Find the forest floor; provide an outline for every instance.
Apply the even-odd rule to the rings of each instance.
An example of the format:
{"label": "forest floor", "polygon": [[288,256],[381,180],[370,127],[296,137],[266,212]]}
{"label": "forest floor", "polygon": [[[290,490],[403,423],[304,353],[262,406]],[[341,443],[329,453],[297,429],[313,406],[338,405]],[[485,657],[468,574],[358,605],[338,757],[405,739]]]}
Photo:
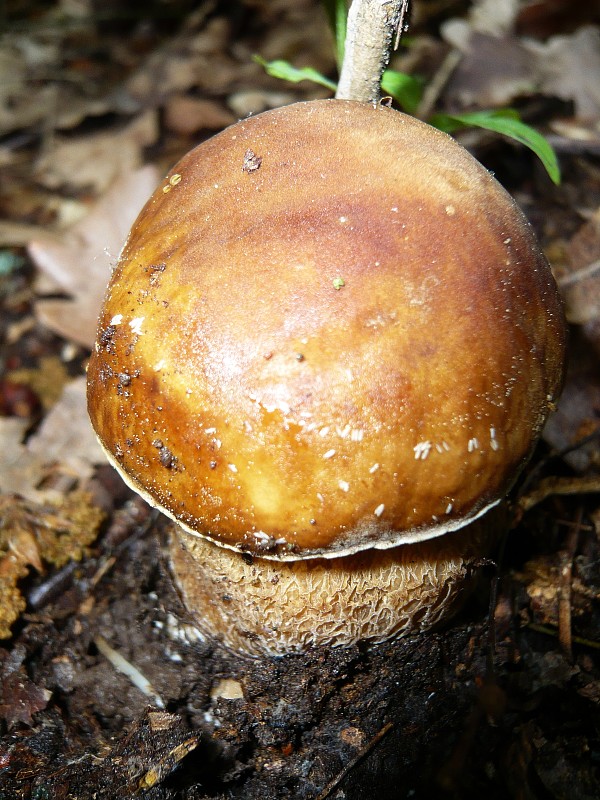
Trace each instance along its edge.
{"label": "forest floor", "polygon": [[145,800],[441,798],[597,800],[600,792],[600,97],[600,10],[596,2],[574,11],[570,2],[417,2],[409,41],[395,58],[395,68],[423,76],[432,110],[514,107],[555,146],[563,176],[555,186],[531,151],[493,134],[466,129],[459,138],[517,199],[539,236],[564,294],[571,331],[568,374],[562,399],[532,460],[510,497],[510,530],[459,616],[442,629],[368,648],[324,649],[278,659],[241,659],[198,634],[181,603],[165,557],[166,522],[128,489],[108,466],[92,435],[85,409],[85,369],[104,288],[127,230],[162,174],[191,147],[239,118],[300,99],[331,96],[327,89],[305,82],[290,85],[267,75],[252,56],[289,61],[336,77],[333,47],[325,15],[313,1],[149,2],[144,7],[114,2],[21,0],[5,7],[0,48],[0,783],[0,800],[139,797]]}

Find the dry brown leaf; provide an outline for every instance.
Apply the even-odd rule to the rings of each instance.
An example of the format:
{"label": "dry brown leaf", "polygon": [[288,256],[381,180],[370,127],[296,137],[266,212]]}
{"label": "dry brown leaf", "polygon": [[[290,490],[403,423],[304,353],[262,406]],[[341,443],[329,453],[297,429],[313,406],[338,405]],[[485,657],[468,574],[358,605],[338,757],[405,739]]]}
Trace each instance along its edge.
{"label": "dry brown leaf", "polygon": [[86,117],[106,113],[114,108],[117,98],[92,96],[85,90],[75,68],[71,71],[64,63],[64,40],[75,31],[66,25],[60,30],[55,27],[51,34],[44,24],[40,24],[37,30],[28,27],[24,32],[3,32],[0,54],[0,135],[38,125],[47,129],[74,127]]}
{"label": "dry brown leaf", "polygon": [[450,79],[447,88],[447,98],[451,104],[462,106],[496,107],[508,105],[515,97],[533,92],[532,67],[534,60],[517,37],[512,34],[518,10],[518,0],[475,0],[466,19],[448,19],[440,28],[444,39],[463,55]]}
{"label": "dry brown leaf", "polygon": [[[600,373],[597,366],[582,370],[578,373],[569,375],[556,412],[550,416],[544,428],[543,439],[557,451],[572,447],[597,431],[599,427],[598,412],[600,405]],[[583,473],[600,465],[600,448],[597,438],[569,452],[564,459],[576,472]]]}
{"label": "dry brown leaf", "polygon": [[473,29],[482,33],[489,33],[495,36],[500,36],[512,31],[520,6],[519,0],[475,0],[469,13],[469,20]]}
{"label": "dry brown leaf", "polygon": [[92,431],[87,414],[85,395],[85,377],[74,379],[66,388],[60,399],[47,415],[36,434],[24,445],[22,441],[30,421],[13,418],[0,418],[0,489],[6,493],[15,493],[34,501],[46,500],[53,495],[52,490],[40,487],[51,465],[55,464],[71,473],[75,482],[83,483],[92,473],[94,465],[105,461],[105,457]]}
{"label": "dry brown leaf", "polygon": [[86,379],[81,375],[66,386],[59,401],[49,411],[39,429],[27,442],[27,451],[41,462],[44,458],[46,463],[57,462],[71,469],[80,481],[90,475],[94,464],[105,463],[105,457],[89,422],[86,403]]}
{"label": "dry brown leaf", "polygon": [[7,372],[6,376],[7,380],[30,387],[42,403],[43,408],[50,409],[59,399],[65,386],[69,380],[68,371],[63,361],[57,356],[41,357],[38,368],[21,368]]}
{"label": "dry brown leaf", "polygon": [[54,189],[64,186],[90,190],[97,194],[105,192],[118,177],[139,168],[142,163],[143,149],[155,142],[158,135],[158,125],[157,116],[154,111],[148,111],[138,117],[123,129],[74,138],[55,137],[53,145],[38,161],[35,168],[36,177],[44,186]]}
{"label": "dry brown leaf", "polygon": [[569,322],[582,325],[600,319],[600,208],[588,219],[566,245],[566,253],[569,263],[569,270],[560,275],[558,281],[566,303],[566,312]]}
{"label": "dry brown leaf", "polygon": [[543,40],[554,34],[569,33],[585,24],[596,23],[600,21],[600,5],[597,0],[575,3],[571,0],[528,0],[524,3],[520,3],[521,7],[516,22],[517,31],[521,34]]}
{"label": "dry brown leaf", "polygon": [[175,95],[167,101],[165,108],[165,124],[168,129],[181,134],[188,135],[201,130],[216,130],[224,128],[236,121],[236,117],[215,101],[182,95]]}
{"label": "dry brown leaf", "polygon": [[229,107],[239,119],[255,114],[260,113],[268,109],[286,105],[294,102],[295,97],[293,93],[281,91],[274,91],[254,88],[252,89],[243,89],[229,95],[227,99],[227,103]]}
{"label": "dry brown leaf", "polygon": [[548,136],[549,140],[556,150],[560,152],[561,147],[574,154],[579,152],[584,153],[588,152],[592,154],[600,152],[600,127],[597,125],[591,127],[580,122],[574,119],[563,119],[549,120],[549,129],[558,136]]}
{"label": "dry brown leaf", "polygon": [[593,122],[600,120],[600,30],[594,26],[586,26],[568,36],[554,36],[544,43],[531,40],[525,42],[526,47],[536,58],[536,84],[539,92],[573,102],[575,107],[575,114],[578,119]]}
{"label": "dry brown leaf", "polygon": [[496,3],[492,0],[481,0],[475,4],[467,19],[450,19],[442,25],[441,30],[444,39],[462,53],[463,57],[450,79],[447,88],[447,101],[458,106],[507,106],[518,96],[539,93],[573,102],[577,120],[595,124],[600,118],[600,30],[594,26],[585,26],[569,35],[551,37],[547,42],[541,42],[517,37],[514,33],[514,23],[519,4],[512,0]]}
{"label": "dry brown leaf", "polygon": [[184,29],[180,34],[169,39],[164,47],[154,50],[143,65],[127,79],[124,89],[132,102],[142,107],[160,106],[173,93],[184,92],[193,87],[216,93],[225,90],[237,77],[238,66],[228,55],[229,22],[224,17],[216,17],[204,24],[204,17],[209,10],[206,4],[187,20]]}
{"label": "dry brown leaf", "polygon": [[95,338],[96,322],[110,274],[133,221],[158,183],[158,174],[154,167],[146,166],[136,171],[122,174],[83,220],[75,225],[59,238],[55,235],[42,236],[30,242],[28,252],[38,268],[53,281],[57,291],[70,295],[72,299],[39,299],[36,304],[36,314],[41,321],[57,333],[91,349]]}
{"label": "dry brown leaf", "polygon": [[27,127],[43,119],[45,114],[50,114],[53,105],[56,101],[55,87],[48,84],[35,85],[31,78],[33,72],[55,64],[58,58],[59,43],[37,43],[37,52],[31,53],[34,43],[29,35],[16,35],[3,37],[3,45],[0,51],[0,136],[19,128]]}
{"label": "dry brown leaf", "polygon": [[[476,32],[470,33],[464,46],[463,57],[453,73],[447,85],[446,94],[448,101],[461,107],[494,107],[507,106],[518,96],[531,94],[535,89],[534,70],[535,60],[518,39],[509,35],[499,38],[488,34]],[[458,41],[446,36],[449,41],[458,46]]]}
{"label": "dry brown leaf", "polygon": [[[50,238],[50,234],[44,229],[39,226],[30,224],[5,220],[0,220],[0,247],[25,246],[34,239],[43,236]],[[59,236],[56,236],[57,241]]]}
{"label": "dry brown leaf", "polygon": [[26,656],[26,651],[24,645],[18,644],[11,650],[0,649],[0,717],[6,721],[9,729],[13,728],[18,722],[33,726],[33,714],[45,708],[51,696],[51,692],[41,686],[36,685],[28,676],[23,664]]}
{"label": "dry brown leaf", "polygon": [[14,417],[0,417],[0,491],[9,493],[13,492],[27,494],[22,489],[33,491],[33,487],[39,477],[36,466],[35,460],[28,455],[23,444],[23,440],[31,420]]}

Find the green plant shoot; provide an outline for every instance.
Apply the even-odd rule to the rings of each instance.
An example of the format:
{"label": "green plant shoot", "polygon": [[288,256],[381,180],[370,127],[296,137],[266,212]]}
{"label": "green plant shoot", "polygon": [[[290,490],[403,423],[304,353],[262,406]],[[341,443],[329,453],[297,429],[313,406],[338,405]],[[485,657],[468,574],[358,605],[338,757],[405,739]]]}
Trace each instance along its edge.
{"label": "green plant shoot", "polygon": [[[554,184],[560,184],[560,170],[556,155],[551,145],[540,133],[522,121],[517,111],[510,109],[497,109],[451,114],[436,113],[427,120],[431,125],[449,133],[469,127],[485,129],[505,136],[527,147],[539,158]],[[389,69],[384,72],[381,83],[382,91],[393,98],[403,111],[412,115],[417,114],[424,90],[424,79]],[[297,68],[283,60],[266,61],[258,55],[253,58],[273,77],[295,83],[308,80],[335,92],[338,83],[310,67]],[[347,5],[346,0],[323,0],[328,19],[335,37],[336,59],[339,70],[344,56],[344,44],[346,33]]]}

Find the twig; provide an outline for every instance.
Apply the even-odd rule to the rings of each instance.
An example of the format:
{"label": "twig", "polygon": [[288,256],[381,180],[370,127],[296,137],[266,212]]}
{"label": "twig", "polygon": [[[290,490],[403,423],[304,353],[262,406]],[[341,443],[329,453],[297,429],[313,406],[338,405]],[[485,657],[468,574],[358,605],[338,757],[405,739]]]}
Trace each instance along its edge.
{"label": "twig", "polygon": [[116,556],[110,556],[102,559],[96,571],[90,580],[90,589],[93,589],[113,567],[117,560]]}
{"label": "twig", "polygon": [[158,708],[162,709],[166,708],[163,701],[146,677],[133,665],[129,662],[118,652],[112,648],[102,636],[97,635],[93,640],[98,650],[112,665],[115,669],[123,674],[144,694],[150,698]]}
{"label": "twig", "polygon": [[[519,494],[519,505],[521,505],[521,501],[528,496],[530,486],[535,483],[537,477],[550,462],[558,459],[562,459],[569,454],[585,447],[596,440],[600,439],[600,428],[596,428],[592,433],[561,449],[553,452],[540,460],[527,476],[520,487]],[[527,506],[522,508],[527,511]],[[536,505],[535,501],[532,505]]]}
{"label": "twig", "polygon": [[581,532],[595,532],[595,527],[590,524],[579,523],[575,521],[562,518],[558,517],[555,517],[554,520],[558,526],[563,527],[569,529],[577,528]]}
{"label": "twig", "polygon": [[446,56],[441,65],[425,89],[416,114],[418,118],[426,120],[432,112],[438,98],[455,70],[462,59],[463,55],[458,49],[452,49]]}
{"label": "twig", "polygon": [[600,476],[591,475],[591,476],[560,478],[552,477],[540,481],[534,490],[520,497],[517,504],[520,510],[525,512],[542,502],[549,497],[555,495],[575,495],[596,493],[600,492]]}
{"label": "twig", "polygon": [[348,774],[385,736],[394,726],[394,722],[390,720],[375,736],[341,771],[318,795],[314,800],[325,800]]}
{"label": "twig", "polygon": [[353,0],[349,11],[343,64],[335,98],[377,103],[380,98],[380,84],[383,73],[389,62],[392,47],[396,49],[405,26],[411,0]]}
{"label": "twig", "polygon": [[[489,619],[488,631],[487,654],[486,659],[488,672],[493,674],[494,670],[494,661],[496,653],[496,620],[495,613],[498,601],[499,575],[499,570],[497,565],[490,585],[490,591],[488,607],[488,621]],[[498,558],[498,564],[502,564],[507,536],[506,532],[502,538],[500,550]]]}
{"label": "twig", "polygon": [[[554,637],[558,637],[558,631],[552,627],[535,623],[528,623],[526,627],[533,631]],[[588,648],[600,650],[600,642],[577,636],[572,636],[572,642],[574,643]]]}
{"label": "twig", "polygon": [[561,289],[563,289],[575,284],[579,283],[595,275],[600,272],[600,260],[598,260],[585,267],[557,278],[557,283]]}
{"label": "twig", "polygon": [[568,535],[565,550],[560,553],[560,572],[558,592],[558,640],[564,655],[572,662],[572,646],[571,602],[572,598],[572,574],[573,562],[583,518],[583,508],[580,507],[575,521],[578,525],[570,530]]}

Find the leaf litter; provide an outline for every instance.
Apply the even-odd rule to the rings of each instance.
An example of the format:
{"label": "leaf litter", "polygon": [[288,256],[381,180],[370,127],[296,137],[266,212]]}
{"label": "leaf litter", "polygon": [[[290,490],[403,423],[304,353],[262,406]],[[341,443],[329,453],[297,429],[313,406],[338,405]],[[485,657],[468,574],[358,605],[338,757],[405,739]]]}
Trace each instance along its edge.
{"label": "leaf litter", "polygon": [[[571,367],[563,399],[525,480],[490,623],[485,617],[485,590],[450,628],[420,640],[392,643],[368,652],[319,652],[276,662],[242,663],[209,642],[194,638],[162,557],[163,528],[107,467],[86,419],[84,369],[106,283],[132,221],[160,178],[183,152],[233,117],[316,95],[308,85],[286,86],[267,76],[251,58],[256,53],[333,75],[334,62],[324,21],[313,2],[235,3],[236,17],[219,2],[204,3],[174,20],[102,22],[85,7],[64,25],[66,4],[50,4],[42,23],[9,32],[0,51],[0,170],[0,240],[5,253],[31,259],[0,274],[2,376],[40,396],[41,418],[0,416],[1,572],[4,576],[3,631],[11,636],[0,650],[0,735],[6,746],[0,759],[0,791],[88,796],[209,797],[317,797],[330,790],[355,798],[394,791],[401,796],[530,796],[563,797],[564,786],[586,798],[598,746],[590,732],[600,677],[592,655],[598,642],[598,533],[600,509],[594,487],[599,468],[598,332],[600,325],[596,288],[597,211],[600,206],[600,176],[589,154],[598,138],[597,18],[570,10],[577,26],[535,34],[560,2],[537,2],[538,19],[525,38],[520,32],[526,8],[519,2],[478,2],[462,17],[461,4],[450,2],[442,15],[424,3],[417,11],[410,51],[395,56],[433,81],[450,46],[459,52],[457,66],[435,96],[443,112],[516,103],[560,143],[564,185],[552,188],[517,148],[480,134],[462,139],[509,186],[532,220],[564,288],[573,329]],[[558,606],[567,555],[573,576],[573,662],[559,650],[566,633]],[[148,709],[148,684],[169,710]],[[575,551],[567,544],[580,515]],[[488,646],[491,623],[496,647]]]}

